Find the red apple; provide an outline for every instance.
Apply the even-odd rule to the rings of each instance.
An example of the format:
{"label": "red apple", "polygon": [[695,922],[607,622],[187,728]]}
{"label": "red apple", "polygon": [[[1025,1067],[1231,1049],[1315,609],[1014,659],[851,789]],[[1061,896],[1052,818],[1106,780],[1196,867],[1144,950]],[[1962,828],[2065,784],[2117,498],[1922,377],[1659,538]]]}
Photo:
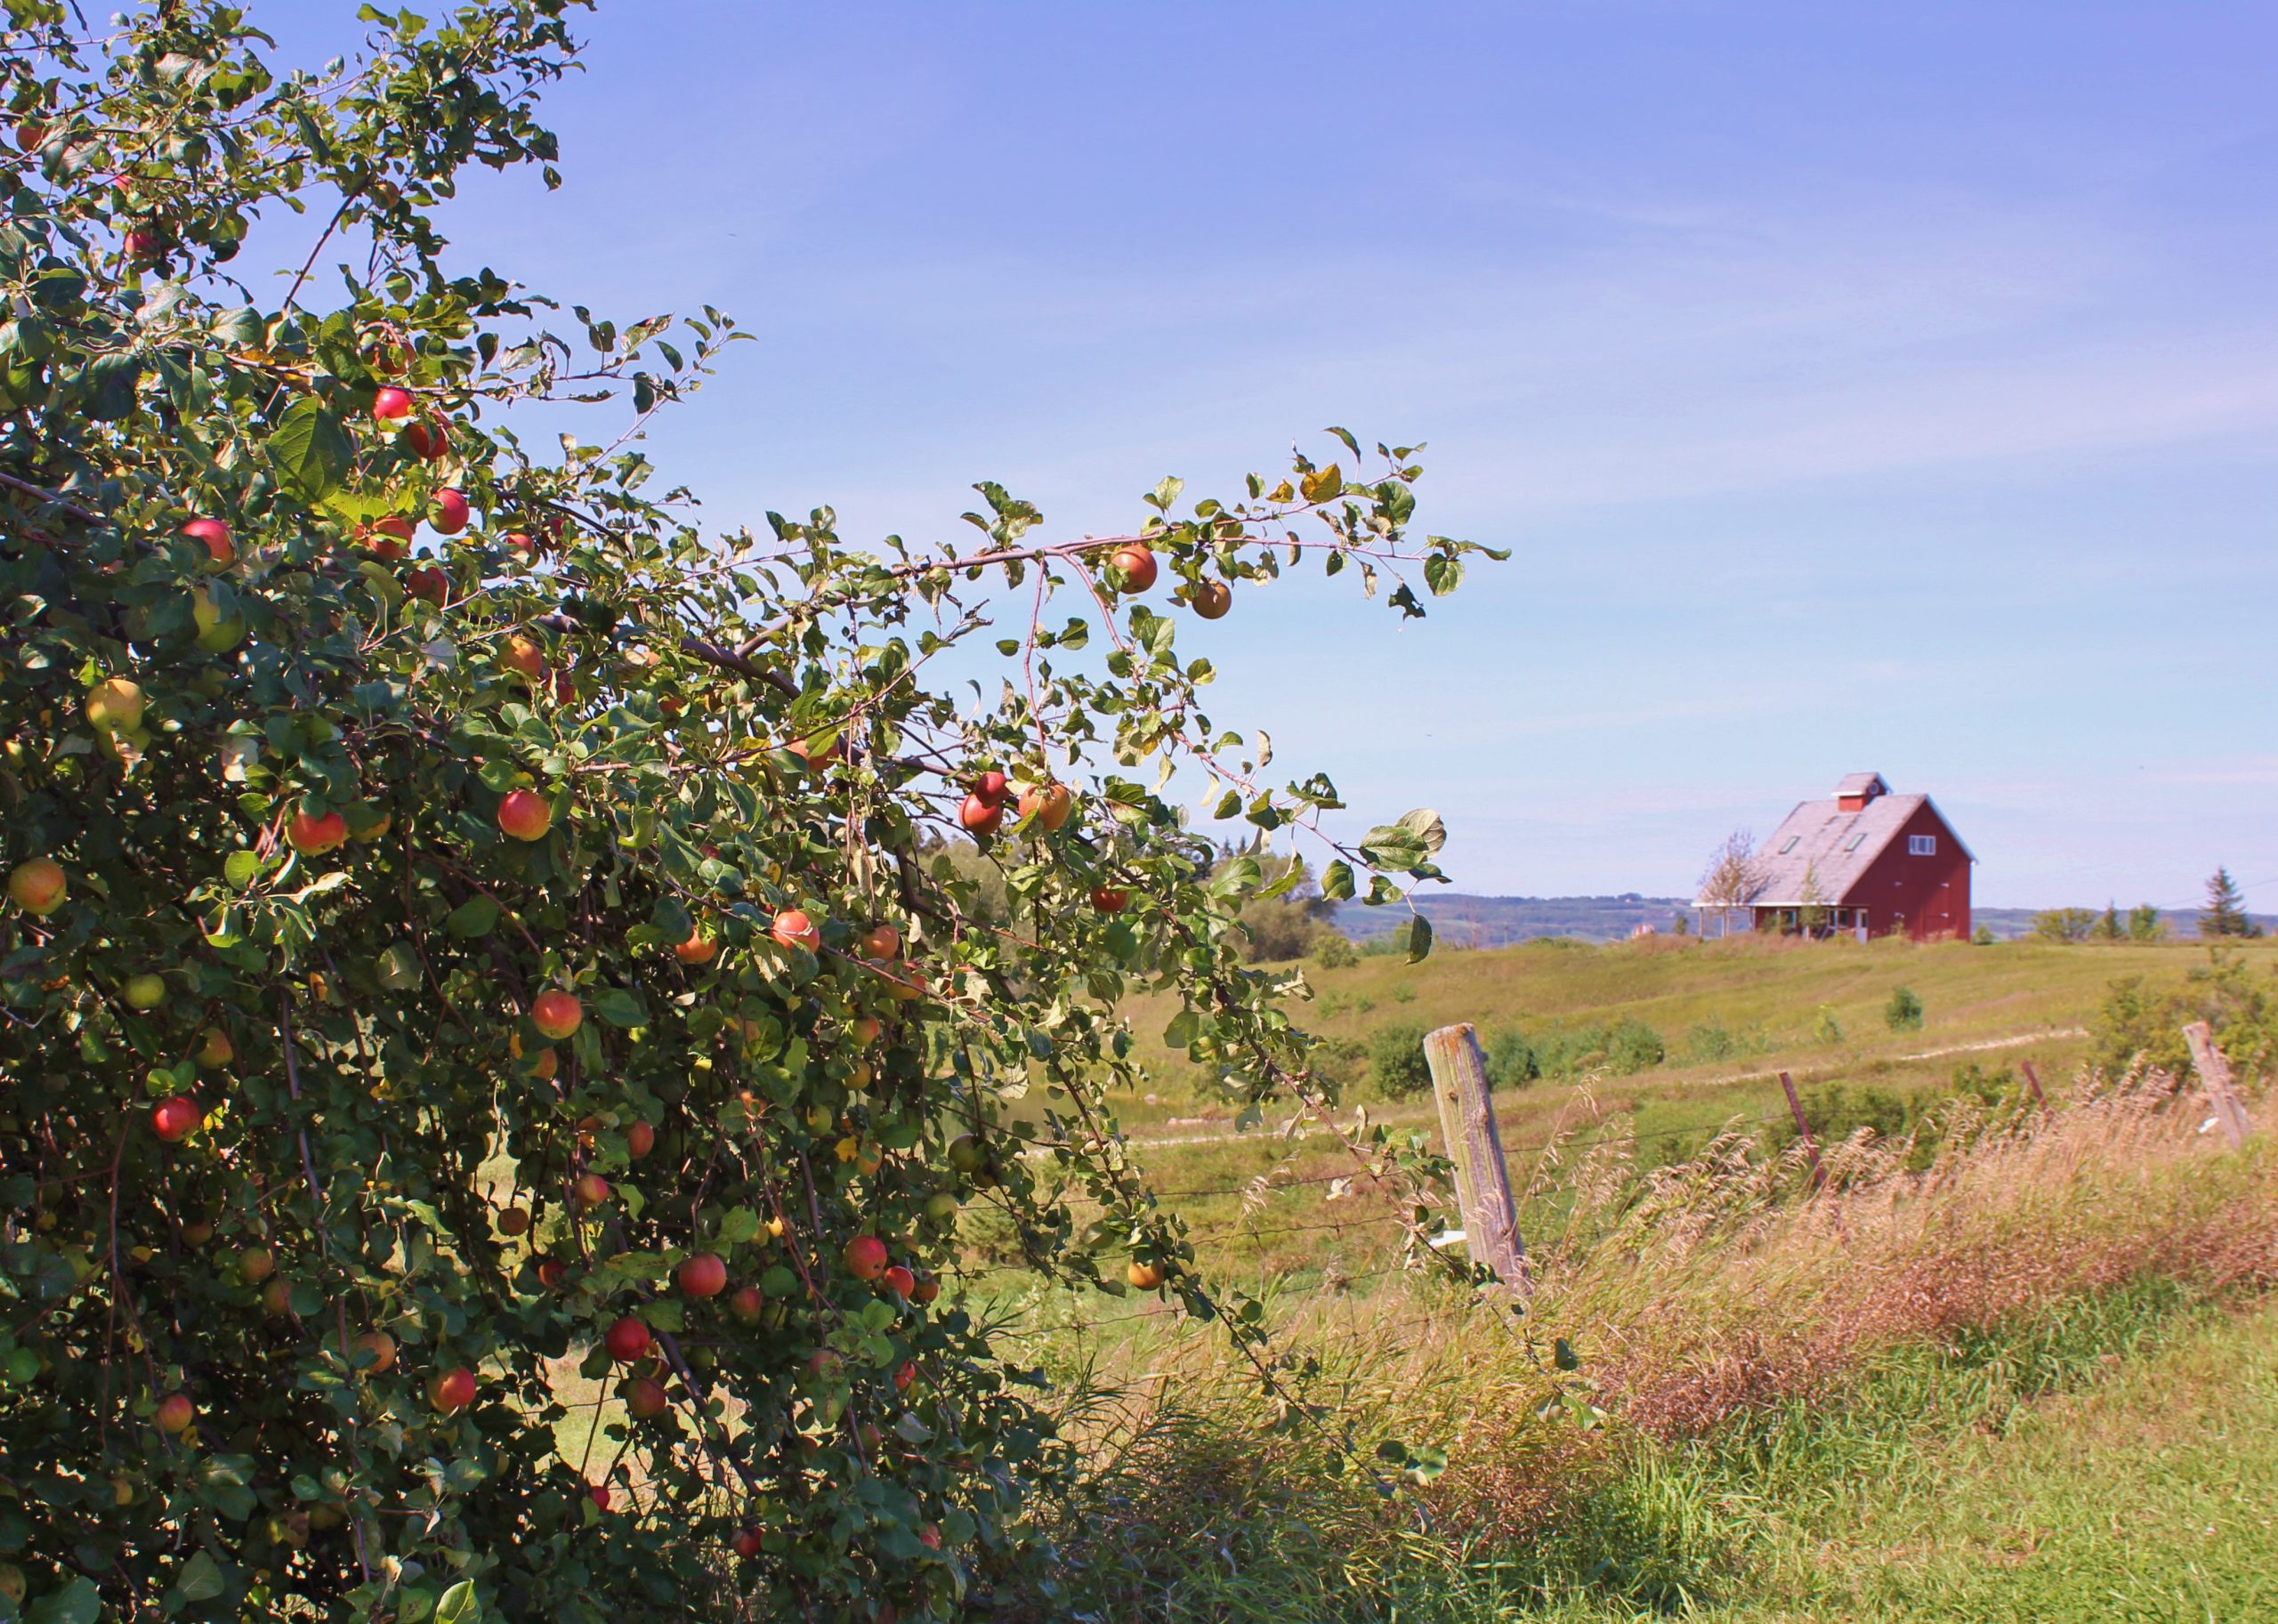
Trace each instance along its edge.
{"label": "red apple", "polygon": [[756,1286],[748,1285],[739,1289],[731,1296],[729,1306],[731,1313],[739,1321],[747,1324],[755,1323],[759,1320],[763,1305],[763,1295]]}
{"label": "red apple", "polygon": [[715,1297],[726,1288],[727,1277],[726,1264],[717,1255],[707,1252],[691,1256],[680,1265],[676,1274],[677,1282],[682,1291],[691,1297],[704,1298]]}
{"label": "red apple", "polygon": [[477,1388],[476,1378],[472,1369],[461,1365],[436,1374],[429,1380],[427,1394],[432,1406],[439,1411],[448,1414],[463,1410],[473,1402]]}
{"label": "red apple", "polygon": [[826,1380],[835,1378],[843,1366],[843,1358],[834,1350],[826,1347],[816,1350],[807,1360],[807,1369],[812,1376]]}
{"label": "red apple", "polygon": [[538,994],[529,1006],[529,1017],[537,1030],[550,1039],[566,1039],[578,1030],[582,1022],[582,1007],[577,998],[566,990],[553,989]]}
{"label": "red apple", "polygon": [[393,386],[384,386],[376,392],[372,411],[375,418],[384,423],[400,421],[410,414],[414,407],[413,397],[405,390]]}
{"label": "red apple", "polygon": [[247,1248],[239,1255],[238,1266],[240,1279],[249,1285],[258,1285],[271,1277],[276,1269],[274,1253],[267,1246],[255,1246]]}
{"label": "red apple", "polygon": [[426,460],[439,460],[448,453],[450,443],[447,425],[436,419],[409,422],[401,432],[402,444],[415,456]]}
{"label": "red apple", "polygon": [[178,1095],[164,1100],[151,1110],[150,1119],[153,1130],[161,1140],[169,1143],[179,1143],[202,1124],[203,1113],[196,1101],[187,1095]]}
{"label": "red apple", "polygon": [[464,529],[469,521],[470,510],[465,495],[455,489],[443,489],[435,495],[433,510],[430,521],[438,532],[446,535],[457,534]]}
{"label": "red apple", "polygon": [[970,795],[991,806],[1001,806],[1010,796],[1009,782],[1004,773],[992,770],[980,774],[971,787]]}
{"label": "red apple", "polygon": [[773,921],[771,935],[778,943],[787,948],[803,948],[810,951],[818,950],[820,941],[820,925],[803,909],[793,909],[778,912]]}
{"label": "red apple", "polygon": [[561,1259],[550,1256],[537,1259],[535,1269],[540,1285],[549,1290],[560,1289],[567,1276],[567,1265]]}
{"label": "red apple", "polygon": [[684,941],[675,944],[673,950],[677,960],[685,966],[699,966],[709,963],[718,953],[718,945],[715,940],[703,934],[699,928]]}
{"label": "red apple", "polygon": [[64,901],[68,892],[67,876],[61,866],[51,859],[38,856],[17,865],[11,872],[8,883],[9,898],[25,912],[43,917],[53,912]]}
{"label": "red apple", "polygon": [[400,516],[390,516],[374,521],[362,532],[363,544],[382,562],[398,562],[406,556],[407,548],[416,533],[416,527],[410,519]]}
{"label": "red apple", "polygon": [[904,1361],[893,1372],[893,1380],[897,1391],[906,1392],[915,1380],[917,1371],[913,1361]]}
{"label": "red apple", "polygon": [[606,1483],[587,1485],[586,1493],[599,1511],[605,1514],[610,1509],[612,1495],[610,1487]]}
{"label": "red apple", "polygon": [[350,836],[344,818],[339,812],[328,812],[320,817],[311,817],[305,812],[295,811],[287,821],[286,840],[294,851],[304,856],[320,856],[344,844]]}
{"label": "red apple", "polygon": [[876,925],[867,931],[861,940],[861,949],[865,955],[875,959],[890,960],[897,957],[901,947],[901,939],[898,930],[888,925]]}
{"label": "red apple", "polygon": [[1025,790],[1020,797],[1018,811],[1022,820],[1032,819],[1046,831],[1057,831],[1066,824],[1073,808],[1073,798],[1065,786],[1052,783]]}
{"label": "red apple", "polygon": [[929,1273],[919,1277],[911,1294],[913,1301],[922,1305],[929,1305],[939,1297],[941,1287],[938,1279]]}
{"label": "red apple", "polygon": [[[497,813],[498,826],[503,832],[518,840],[532,842],[544,838],[550,828],[553,815],[551,806],[545,797],[529,789],[515,789],[503,797]],[[549,1032],[547,1036],[565,1036],[569,1034]]]}
{"label": "red apple", "polygon": [[645,1158],[654,1148],[657,1134],[654,1125],[644,1120],[635,1120],[626,1127],[626,1135],[628,1152],[634,1159]]}
{"label": "red apple", "polygon": [[940,1550],[942,1545],[942,1539],[937,1525],[929,1523],[922,1526],[917,1536],[919,1542],[930,1549]]}
{"label": "red apple", "polygon": [[597,1208],[610,1200],[610,1187],[607,1180],[599,1174],[589,1172],[578,1176],[572,1182],[572,1197],[578,1206],[586,1209]]}
{"label": "red apple", "polygon": [[366,1368],[368,1373],[375,1375],[384,1373],[393,1367],[397,1355],[397,1345],[393,1338],[385,1332],[372,1329],[359,1336],[351,1344],[351,1351],[366,1353],[370,1356],[370,1362]]}
{"label": "red apple", "polygon": [[408,570],[402,580],[405,592],[410,597],[430,602],[439,608],[447,607],[449,596],[450,582],[448,575],[440,567],[424,565]]}
{"label": "red apple", "polygon": [[229,526],[219,520],[200,517],[192,519],[182,527],[182,534],[204,543],[209,554],[211,564],[216,568],[226,566],[234,561],[235,554],[232,534]]}
{"label": "red apple", "polygon": [[164,238],[157,230],[149,228],[137,228],[125,232],[123,238],[123,249],[131,261],[146,263],[158,260],[164,252]]}
{"label": "red apple", "polygon": [[664,1413],[669,1407],[669,1395],[662,1383],[651,1377],[640,1377],[626,1383],[621,1391],[628,1413],[636,1419],[650,1419]]}
{"label": "red apple", "polygon": [[976,836],[993,836],[1000,827],[1003,816],[1002,803],[990,803],[976,792],[969,795],[962,804],[958,816],[961,826],[967,831]]}
{"label": "red apple", "polygon": [[904,1265],[895,1264],[885,1269],[882,1276],[882,1283],[896,1296],[908,1299],[913,1296],[916,1287],[916,1280],[912,1272]]}
{"label": "red apple", "polygon": [[1232,600],[1231,587],[1225,583],[1217,581],[1207,581],[1193,587],[1189,594],[1189,602],[1194,612],[1202,618],[1213,620],[1222,618],[1230,610]]}
{"label": "red apple", "polygon": [[857,1042],[866,1046],[876,1043],[883,1030],[882,1023],[876,1017],[866,1015],[859,1017],[851,1023],[849,1030]]}
{"label": "red apple", "polygon": [[519,1208],[510,1208],[501,1213],[497,1222],[499,1232],[509,1238],[517,1238],[528,1232],[531,1224],[531,1216],[528,1211]]}
{"label": "red apple", "polygon": [[730,1546],[736,1555],[747,1559],[758,1556],[763,1549],[763,1531],[756,1526],[747,1526],[737,1531],[731,1538]]}
{"label": "red apple", "polygon": [[195,1418],[195,1405],[186,1394],[176,1391],[161,1400],[155,1410],[154,1418],[160,1429],[171,1434],[179,1435],[190,1428]]}
{"label": "red apple", "polygon": [[846,1244],[843,1256],[847,1270],[860,1280],[876,1281],[888,1265],[888,1250],[884,1241],[873,1235],[856,1236]]}
{"label": "red apple", "polygon": [[653,1338],[649,1327],[637,1318],[624,1316],[613,1322],[605,1334],[605,1345],[611,1358],[620,1362],[630,1362],[647,1355],[651,1346]]}
{"label": "red apple", "polygon": [[1130,893],[1123,888],[1102,885],[1094,887],[1090,894],[1091,904],[1095,910],[1105,914],[1119,914],[1128,906]]}
{"label": "red apple", "polygon": [[1157,562],[1151,549],[1143,544],[1129,543],[1116,548],[1111,558],[1113,571],[1122,591],[1133,594],[1143,593],[1150,589],[1157,578]]}

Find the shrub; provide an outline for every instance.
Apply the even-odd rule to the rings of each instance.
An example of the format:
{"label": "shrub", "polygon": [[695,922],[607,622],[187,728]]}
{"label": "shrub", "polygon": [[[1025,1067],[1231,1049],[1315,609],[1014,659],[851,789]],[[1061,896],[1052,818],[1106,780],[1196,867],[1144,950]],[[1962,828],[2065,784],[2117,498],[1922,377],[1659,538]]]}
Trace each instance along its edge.
{"label": "shrub", "polygon": [[1540,1077],[1541,1071],[1535,1051],[1524,1034],[1516,1028],[1504,1028],[1494,1032],[1484,1045],[1487,1073],[1491,1084],[1498,1089],[1517,1088]]}
{"label": "shrub", "polygon": [[2090,1025],[2090,1062],[2110,1076],[2120,1075],[2139,1060],[2179,1079],[2193,1076],[2192,1064],[2181,1029],[2185,1023],[2205,1020],[2241,1079],[2266,1075],[2278,1069],[2278,970],[2259,975],[2237,954],[2218,947],[2211,950],[2209,963],[2174,981],[2156,982],[2138,974],[2113,982]]}
{"label": "shrub", "polygon": [[1843,1041],[1844,1032],[1831,1006],[1821,1005],[1816,1011],[1811,1033],[1814,1040],[1824,1045],[1834,1045]]}
{"label": "shrub", "polygon": [[1974,929],[1971,939],[1973,945],[1983,946],[1995,945],[1997,939],[1990,925],[1980,924]]}
{"label": "shrub", "polygon": [[[1071,1457],[984,1323],[927,1289],[958,1264],[957,1207],[987,1206],[1046,1282],[1121,1279],[1135,1252],[1254,1355],[1256,1315],[1221,1311],[1110,1144],[1006,1113],[1030,1086],[1093,1121],[1131,1071],[1126,988],[1171,988],[1175,1031],[1252,1101],[1291,1085],[1308,1053],[1264,979],[1244,970],[1239,916],[1264,873],[1240,856],[1216,876],[1184,808],[1107,769],[1050,795],[1052,764],[1257,752],[1204,728],[1167,590],[1121,611],[1127,636],[1038,630],[1068,607],[1091,617],[1110,540],[1038,537],[1034,507],[984,483],[977,553],[849,549],[828,508],[720,536],[641,448],[650,415],[694,392],[736,332],[727,317],[617,323],[451,263],[428,211],[464,164],[550,166],[536,95],[574,64],[565,0],[481,0],[386,19],[337,71],[280,72],[254,23],[218,0],[137,6],[97,40],[44,0],[11,4],[5,59],[15,145],[1,171],[0,276],[13,295],[0,336],[0,1549],[10,1560],[0,1617],[37,1620],[942,1619],[1033,1550],[1031,1511]],[[1415,473],[1405,451],[1386,469],[1292,464],[1246,481],[1291,497],[1180,505],[1167,480],[1134,518],[1166,577],[1236,571],[1256,591],[1284,566],[1256,543],[1302,521],[1328,561],[1401,554],[1444,587],[1463,547],[1404,539]],[[975,707],[927,676],[933,652],[971,666],[999,592],[1030,617],[1003,649],[1039,677]],[[260,257],[294,235],[246,227],[304,207],[345,260],[311,281]],[[1305,820],[1329,793],[1303,776],[1248,808],[1267,827]],[[1029,811],[993,807],[977,786],[1003,772],[1033,780]],[[1015,927],[989,930],[975,863],[995,871]],[[1413,836],[1375,844],[1381,869],[1429,867]],[[590,1456],[564,1458],[556,1430],[594,1430]]]}
{"label": "shrub", "polygon": [[1924,1025],[1925,1009],[1920,998],[1909,988],[1902,986],[1894,990],[1884,1009],[1885,1024],[1893,1031],[1919,1030]]}
{"label": "shrub", "polygon": [[1423,1049],[1424,1028],[1410,1022],[1392,1022],[1381,1028],[1370,1038],[1368,1047],[1369,1072],[1376,1091],[1382,1099],[1402,1099],[1430,1091],[1431,1080]]}
{"label": "shrub", "polygon": [[1403,1005],[1413,1002],[1417,996],[1416,989],[1410,983],[1396,983],[1390,990],[1390,996],[1394,1003]]}
{"label": "shrub", "polygon": [[1310,956],[1317,967],[1326,970],[1348,968],[1358,963],[1359,954],[1353,943],[1341,933],[1326,928],[1315,941]]}
{"label": "shrub", "polygon": [[1666,1056],[1666,1043],[1653,1028],[1633,1016],[1610,1024],[1600,1022],[1549,1032],[1537,1045],[1539,1065],[1542,1075],[1571,1077],[1599,1070],[1616,1075],[1630,1075],[1660,1064]]}

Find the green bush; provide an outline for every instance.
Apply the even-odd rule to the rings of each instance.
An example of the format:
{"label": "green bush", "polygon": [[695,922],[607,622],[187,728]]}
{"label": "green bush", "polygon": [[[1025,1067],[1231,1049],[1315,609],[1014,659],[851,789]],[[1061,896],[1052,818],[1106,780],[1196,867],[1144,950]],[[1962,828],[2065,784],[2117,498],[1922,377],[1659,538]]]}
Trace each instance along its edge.
{"label": "green bush", "polygon": [[1662,1063],[1668,1049],[1657,1030],[1636,1017],[1626,1017],[1613,1023],[1596,1022],[1547,1034],[1536,1046],[1539,1073],[1547,1076],[1573,1077],[1594,1071],[1628,1076]]}
{"label": "green bush", "polygon": [[1825,1045],[1834,1045],[1843,1041],[1844,1030],[1831,1006],[1821,1005],[1816,1012],[1812,1030],[1814,1040]]}
{"label": "green bush", "polygon": [[2113,982],[2091,1024],[2090,1062],[2109,1075],[2118,1075],[2137,1060],[2180,1079],[2192,1076],[2191,1060],[2180,1029],[2190,1022],[2207,1021],[2240,1079],[2266,1076],[2278,1070],[2278,967],[2259,975],[2234,951],[2217,947],[2206,966],[2194,967],[2178,981],[2155,982],[2139,974]]}
{"label": "green bush", "polygon": [[1498,1089],[1521,1087],[1542,1075],[1539,1060],[1531,1044],[1519,1029],[1508,1028],[1497,1030],[1485,1044],[1486,1069],[1490,1083]]}
{"label": "green bush", "polygon": [[1684,1039],[1684,1055],[1690,1064],[1725,1062],[1763,1053],[1770,1046],[1768,1038],[1759,1028],[1736,1033],[1717,1022],[1697,1024],[1689,1030]]}
{"label": "green bush", "polygon": [[1311,955],[1313,962],[1318,967],[1325,970],[1348,968],[1358,963],[1359,954],[1353,943],[1346,937],[1333,930],[1325,930],[1313,943]]}
{"label": "green bush", "polygon": [[1894,1031],[1919,1030],[1924,1023],[1925,1009],[1920,998],[1910,989],[1902,986],[1894,990],[1885,1006],[1884,1016],[1887,1027]]}
{"label": "green bush", "polygon": [[1379,1029],[1369,1041],[1368,1058],[1369,1075],[1377,1093],[1385,1099],[1408,1098],[1428,1091],[1432,1083],[1423,1051],[1424,1029],[1413,1022],[1393,1022]]}

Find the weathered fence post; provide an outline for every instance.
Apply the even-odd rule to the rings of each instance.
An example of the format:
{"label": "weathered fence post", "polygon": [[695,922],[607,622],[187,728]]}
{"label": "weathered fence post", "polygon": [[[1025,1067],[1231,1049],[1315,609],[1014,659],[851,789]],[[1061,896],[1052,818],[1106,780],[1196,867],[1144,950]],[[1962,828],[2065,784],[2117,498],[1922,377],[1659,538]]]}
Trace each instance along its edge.
{"label": "weathered fence post", "polygon": [[2234,1089],[2228,1062],[2214,1041],[2209,1025],[2202,1021],[2185,1025],[2182,1030],[2192,1056],[2193,1066],[2232,1145],[2239,1148],[2251,1133],[2254,1127]]}
{"label": "weathered fence post", "polygon": [[1447,1153],[1455,1168],[1458,1197],[1470,1255],[1506,1283],[1531,1289],[1493,1109],[1483,1055],[1473,1024],[1461,1022],[1431,1031],[1424,1039],[1425,1054],[1433,1080]]}
{"label": "weathered fence post", "polygon": [[1782,1070],[1778,1075],[1782,1085],[1797,1131],[1805,1148],[1812,1175],[1812,1186],[1816,1191],[1824,1185],[1824,1173],[1818,1150],[1795,1087],[1788,1072]]}
{"label": "weathered fence post", "polygon": [[2029,1059],[2024,1059],[2020,1063],[2026,1084],[2034,1101],[2044,1111],[2051,1111],[2032,1064]]}

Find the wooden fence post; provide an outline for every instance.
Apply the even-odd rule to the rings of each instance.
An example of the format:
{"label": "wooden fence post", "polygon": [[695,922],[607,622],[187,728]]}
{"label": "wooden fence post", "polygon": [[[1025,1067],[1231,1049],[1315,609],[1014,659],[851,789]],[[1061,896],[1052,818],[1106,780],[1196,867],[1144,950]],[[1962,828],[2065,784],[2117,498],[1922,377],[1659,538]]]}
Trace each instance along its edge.
{"label": "wooden fence post", "polygon": [[1816,1191],[1824,1185],[1824,1173],[1817,1147],[1789,1074],[1784,1070],[1778,1074],[1787,1098],[1797,1131],[1805,1148],[1811,1169],[1813,1188]]}
{"label": "wooden fence post", "polygon": [[2045,1111],[2051,1111],[2033,1066],[2029,1058],[2019,1062],[2024,1076],[2033,1100]]}
{"label": "wooden fence post", "polygon": [[1447,1153],[1455,1168],[1458,1202],[1470,1255],[1503,1281],[1530,1290],[1531,1282],[1492,1105],[1483,1054],[1472,1023],[1461,1022],[1431,1031],[1424,1039],[1425,1054],[1433,1080]]}
{"label": "wooden fence post", "polygon": [[2192,1056],[2193,1066],[2234,1149],[2242,1145],[2254,1127],[2234,1089],[2228,1062],[2214,1042],[2209,1023],[2195,1021],[2182,1029]]}

